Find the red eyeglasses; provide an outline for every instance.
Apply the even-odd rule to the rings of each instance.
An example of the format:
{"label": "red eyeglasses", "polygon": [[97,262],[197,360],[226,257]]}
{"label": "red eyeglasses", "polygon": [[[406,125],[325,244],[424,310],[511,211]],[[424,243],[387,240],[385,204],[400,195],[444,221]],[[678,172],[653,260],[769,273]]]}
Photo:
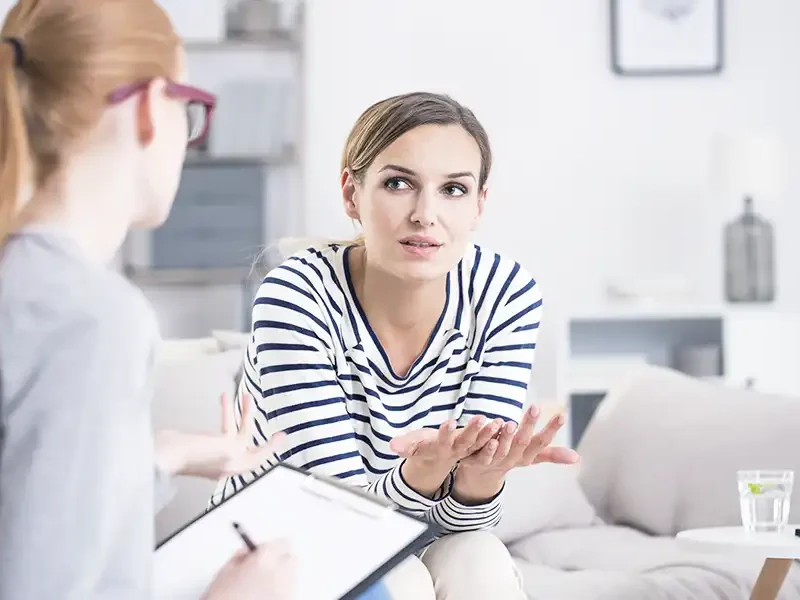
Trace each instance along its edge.
{"label": "red eyeglasses", "polygon": [[[188,145],[192,147],[202,143],[209,133],[212,116],[216,105],[216,96],[193,86],[168,81],[165,90],[166,95],[172,98],[186,101],[186,108],[189,134]],[[137,83],[123,86],[114,90],[107,99],[112,104],[120,103],[148,88],[149,81]]]}

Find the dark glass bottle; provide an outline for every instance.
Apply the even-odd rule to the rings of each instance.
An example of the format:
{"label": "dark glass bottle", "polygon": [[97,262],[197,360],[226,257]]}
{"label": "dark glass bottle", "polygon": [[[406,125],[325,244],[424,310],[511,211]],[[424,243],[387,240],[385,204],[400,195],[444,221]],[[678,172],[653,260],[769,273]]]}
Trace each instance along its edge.
{"label": "dark glass bottle", "polygon": [[743,213],[725,226],[724,236],[725,248],[725,293],[728,302],[772,302],[775,298],[774,230],[772,224],[763,217],[755,212],[752,196],[744,199]]}

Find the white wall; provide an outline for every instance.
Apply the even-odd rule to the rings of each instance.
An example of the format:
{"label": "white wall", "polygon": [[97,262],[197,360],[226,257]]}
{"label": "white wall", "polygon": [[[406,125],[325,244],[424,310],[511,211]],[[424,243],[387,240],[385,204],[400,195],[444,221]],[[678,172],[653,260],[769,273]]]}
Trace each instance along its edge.
{"label": "white wall", "polygon": [[[546,296],[545,321],[535,379],[540,394],[554,394],[555,324],[559,311],[600,301],[605,278],[679,273],[688,279],[696,302],[721,301],[720,224],[731,214],[730,205],[715,195],[710,182],[710,145],[715,132],[775,130],[783,135],[791,156],[800,144],[800,2],[793,0],[727,1],[725,70],[721,76],[704,78],[622,79],[612,74],[609,65],[608,2],[549,0],[406,0],[396,3],[367,0],[310,0],[307,15],[305,81],[307,103],[303,156],[306,227],[310,235],[348,236],[354,230],[342,212],[337,189],[340,152],[350,126],[366,106],[388,95],[420,89],[449,93],[472,108],[490,132],[496,156],[488,211],[478,241],[515,256],[539,278]],[[800,208],[792,201],[800,191],[800,176],[789,169],[785,204],[773,214],[778,226],[778,281],[781,302],[800,307],[800,283],[792,257],[800,256],[800,237],[793,231],[800,223]]]}

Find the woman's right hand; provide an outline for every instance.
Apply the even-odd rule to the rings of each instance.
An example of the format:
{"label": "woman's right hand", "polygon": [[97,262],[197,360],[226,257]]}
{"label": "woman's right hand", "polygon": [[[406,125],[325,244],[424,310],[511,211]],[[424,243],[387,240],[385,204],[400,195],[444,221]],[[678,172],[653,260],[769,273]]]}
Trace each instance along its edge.
{"label": "woman's right hand", "polygon": [[289,600],[293,598],[295,560],[286,541],[277,541],[258,546],[254,551],[244,549],[237,553],[219,572],[204,596],[202,600]]}
{"label": "woman's right hand", "polygon": [[503,423],[501,419],[489,420],[482,416],[476,415],[470,419],[466,426],[459,429],[455,421],[448,421],[442,424],[438,430],[427,428],[416,431],[394,438],[390,444],[391,449],[406,460],[402,467],[402,474],[409,486],[421,494],[429,497],[436,492],[457,462],[482,449],[498,432]]}

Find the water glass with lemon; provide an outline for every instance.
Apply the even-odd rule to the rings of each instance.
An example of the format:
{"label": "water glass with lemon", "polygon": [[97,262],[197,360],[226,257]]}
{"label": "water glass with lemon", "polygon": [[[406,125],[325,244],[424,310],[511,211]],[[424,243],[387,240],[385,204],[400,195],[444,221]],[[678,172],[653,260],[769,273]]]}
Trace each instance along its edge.
{"label": "water glass with lemon", "polygon": [[790,509],[790,503],[793,484],[793,470],[750,470],[737,472],[738,486],[740,499],[742,523],[744,528],[749,532],[781,532],[787,527]]}

